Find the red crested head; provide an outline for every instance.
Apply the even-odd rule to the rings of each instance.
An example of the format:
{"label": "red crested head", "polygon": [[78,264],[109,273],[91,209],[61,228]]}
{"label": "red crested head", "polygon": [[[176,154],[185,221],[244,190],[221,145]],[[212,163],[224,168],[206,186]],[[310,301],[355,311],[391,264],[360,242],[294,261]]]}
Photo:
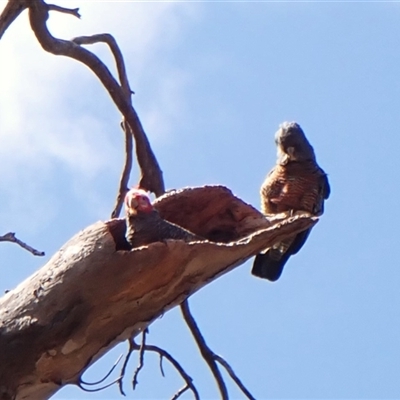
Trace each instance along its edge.
{"label": "red crested head", "polygon": [[134,188],[130,189],[126,195],[124,203],[127,214],[136,214],[139,212],[145,213],[149,213],[153,211],[153,207],[150,200],[149,196],[146,191],[142,189],[134,187]]}

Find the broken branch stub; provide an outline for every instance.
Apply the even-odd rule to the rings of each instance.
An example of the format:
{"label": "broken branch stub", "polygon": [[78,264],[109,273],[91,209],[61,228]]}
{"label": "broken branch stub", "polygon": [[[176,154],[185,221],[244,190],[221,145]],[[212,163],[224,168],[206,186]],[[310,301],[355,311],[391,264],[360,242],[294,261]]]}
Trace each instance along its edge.
{"label": "broken branch stub", "polygon": [[219,242],[203,241],[188,243],[170,240],[132,249],[124,238],[126,220],[120,219],[95,223],[73,237],[36,273],[0,299],[0,399],[46,399],[66,383],[76,383],[85,369],[116,344],[141,332],[154,320],[217,277],[229,271],[266,247],[292,234],[308,228],[317,222],[317,218],[304,214],[271,222],[256,210],[236,197],[226,188],[219,186],[209,186],[168,193],[154,202],[161,215],[208,239],[217,238]]}

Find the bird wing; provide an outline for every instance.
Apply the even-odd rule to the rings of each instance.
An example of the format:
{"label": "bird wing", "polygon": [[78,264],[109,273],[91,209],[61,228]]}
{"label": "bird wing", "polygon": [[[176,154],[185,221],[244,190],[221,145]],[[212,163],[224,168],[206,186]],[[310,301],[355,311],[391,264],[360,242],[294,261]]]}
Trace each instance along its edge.
{"label": "bird wing", "polygon": [[278,208],[280,204],[279,204],[282,198],[282,193],[286,184],[286,183],[282,176],[282,166],[277,165],[269,172],[261,188],[262,210],[264,214],[267,214],[279,212]]}
{"label": "bird wing", "polygon": [[318,193],[314,207],[313,212],[316,215],[322,215],[324,211],[324,200],[328,198],[330,194],[330,187],[329,182],[327,176],[324,171],[320,169],[319,174],[320,172],[320,176],[318,188]]}
{"label": "bird wing", "polygon": [[297,253],[302,247],[306,241],[311,231],[311,228],[297,234],[295,238],[293,240],[290,246],[287,251],[288,255],[293,255]]}

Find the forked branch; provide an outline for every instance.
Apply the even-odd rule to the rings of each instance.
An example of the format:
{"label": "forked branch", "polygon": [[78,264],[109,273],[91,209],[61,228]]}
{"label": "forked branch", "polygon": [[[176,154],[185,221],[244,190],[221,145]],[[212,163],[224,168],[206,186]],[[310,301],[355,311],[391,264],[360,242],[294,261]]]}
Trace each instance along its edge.
{"label": "forked branch", "polygon": [[[136,154],[141,173],[140,186],[145,189],[154,193],[158,196],[164,193],[165,189],[161,170],[136,112],[127,98],[127,92],[130,92],[129,85],[124,80],[119,84],[107,67],[96,55],[81,46],[79,43],[90,42],[89,38],[77,38],[73,41],[58,39],[51,35],[46,24],[48,17],[49,6],[42,0],[31,0],[29,3],[29,14],[31,26],[39,42],[44,49],[49,52],[56,55],[60,55],[72,58],[85,64],[98,78],[106,89],[132,131],[136,144]],[[119,54],[122,58],[122,55],[117,48],[115,41],[110,35],[96,35],[91,37],[93,43],[97,40],[106,41],[113,50],[114,55]],[[117,56],[116,61],[119,65],[118,69],[119,73],[123,72],[124,67],[121,59]]]}
{"label": "forked branch", "polygon": [[126,374],[126,368],[132,353],[135,351],[139,351],[139,363],[134,373],[133,380],[132,378],[133,389],[135,389],[138,382],[137,378],[140,371],[144,366],[144,355],[146,351],[158,353],[160,359],[160,370],[163,377],[164,373],[162,363],[163,358],[165,358],[171,363],[181,376],[185,383],[185,385],[174,394],[171,400],[177,400],[186,390],[191,390],[194,396],[195,400],[200,400],[200,397],[196,387],[193,383],[193,379],[189,376],[185,370],[171,354],[158,346],[146,344],[146,331],[143,331],[142,341],[140,345],[135,342],[133,337],[129,341],[129,349],[124,361],[118,381],[120,393],[125,395],[123,388],[123,380]]}
{"label": "forked branch", "polygon": [[[114,57],[118,74],[119,81],[126,103],[132,106],[131,95],[133,92],[130,87],[124,60],[123,55],[114,37],[109,34],[96,34],[98,35],[76,37],[72,41],[79,45],[89,45],[97,43],[106,43],[109,47]],[[125,138],[125,160],[123,169],[121,174],[116,202],[113,210],[111,214],[111,218],[115,218],[119,217],[126,192],[132,167],[132,153],[133,143],[132,138],[133,132],[131,127],[125,117],[121,124],[121,128],[123,129]],[[137,152],[140,151],[138,146],[136,146]],[[142,170],[142,177],[144,174]]]}

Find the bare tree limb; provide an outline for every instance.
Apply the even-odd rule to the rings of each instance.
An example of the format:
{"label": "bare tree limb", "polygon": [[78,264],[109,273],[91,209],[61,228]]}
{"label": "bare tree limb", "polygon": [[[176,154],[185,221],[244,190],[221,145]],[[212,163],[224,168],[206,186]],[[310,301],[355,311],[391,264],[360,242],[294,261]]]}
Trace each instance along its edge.
{"label": "bare tree limb", "polygon": [[204,359],[207,363],[217,383],[221,396],[222,400],[228,400],[229,398],[226,386],[223,378],[221,374],[215,361],[214,354],[209,347],[208,347],[200,330],[190,311],[188,301],[186,300],[182,302],[180,307],[185,321],[189,328],[193,336]]}
{"label": "bare tree limb", "polygon": [[[118,74],[120,85],[126,101],[132,107],[131,95],[133,92],[130,87],[129,81],[127,75],[123,55],[114,37],[109,34],[96,34],[98,35],[76,37],[72,41],[79,45],[85,45],[99,43],[106,43],[109,47],[114,57]],[[133,133],[131,127],[124,117],[121,126],[125,134],[125,161],[120,180],[119,188],[114,208],[111,215],[111,218],[115,218],[119,217],[126,192],[132,166],[132,146],[133,148],[132,137]]]}
{"label": "bare tree limb", "polygon": [[12,23],[21,13],[24,9],[28,8],[27,0],[9,0],[6,6],[3,10],[0,16],[0,40],[3,35],[8,28]]}
{"label": "bare tree limb", "polygon": [[48,16],[48,8],[46,4],[43,0],[31,0],[29,4],[29,14],[31,26],[37,38],[43,49],[53,54],[66,56],[78,60],[87,66],[98,77],[131,128],[136,142],[136,153],[141,172],[140,186],[145,189],[154,193],[158,196],[165,192],[165,189],[161,170],[144,131],[136,112],[126,98],[125,92],[112,75],[107,67],[97,56],[74,42],[55,38],[49,33],[46,23]]}
{"label": "bare tree limb", "polygon": [[[79,45],[85,45],[99,43],[106,43],[109,47],[114,57],[118,74],[119,80],[123,94],[127,103],[132,106],[131,95],[133,92],[130,87],[129,81],[127,75],[123,55],[114,37],[109,34],[96,34],[98,35],[76,37],[72,41]],[[132,149],[133,145],[132,138],[133,134],[132,129],[125,117],[121,124],[121,126],[125,135],[125,160],[123,169],[121,175],[118,192],[114,208],[111,214],[111,218],[115,218],[119,217],[125,195],[127,190],[130,174],[132,167]]]}
{"label": "bare tree limb", "polygon": [[36,256],[44,256],[46,252],[36,250],[36,249],[30,246],[16,237],[14,232],[8,232],[0,237],[0,242],[10,242],[15,243],[26,250],[32,254]]}
{"label": "bare tree limb", "polygon": [[121,87],[124,93],[126,99],[131,105],[131,94],[133,93],[130,87],[129,82],[127,76],[123,55],[114,37],[110,34],[96,34],[96,35],[76,37],[71,41],[79,45],[86,45],[100,43],[106,43],[109,47],[114,57]]}

